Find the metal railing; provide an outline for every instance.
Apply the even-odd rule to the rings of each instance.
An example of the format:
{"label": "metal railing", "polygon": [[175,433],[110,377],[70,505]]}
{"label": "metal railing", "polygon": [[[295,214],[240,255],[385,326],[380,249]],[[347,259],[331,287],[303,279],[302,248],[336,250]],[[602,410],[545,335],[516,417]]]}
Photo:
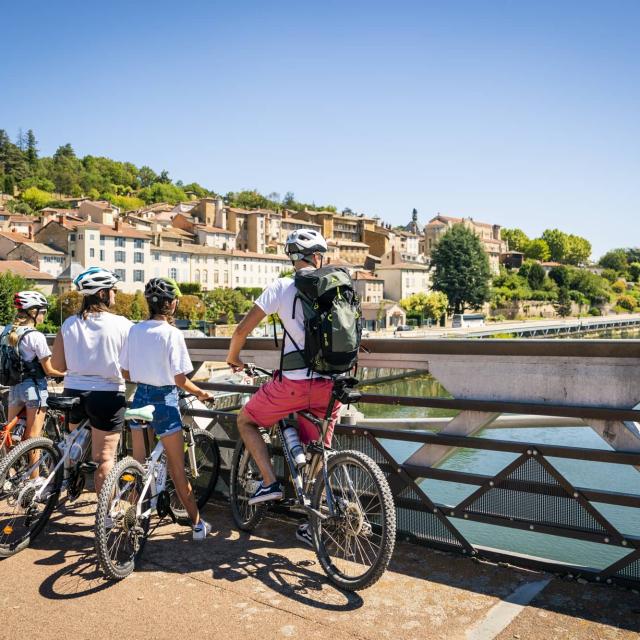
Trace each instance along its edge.
{"label": "metal railing", "polygon": [[[589,465],[609,464],[603,476],[612,479],[623,472],[634,479],[640,468],[640,411],[635,408],[640,390],[640,341],[556,341],[368,340],[362,365],[391,367],[404,360],[406,366],[431,371],[454,397],[403,397],[364,393],[362,403],[445,409],[459,411],[438,433],[341,423],[336,430],[337,448],[354,448],[364,451],[378,462],[388,478],[396,503],[399,536],[416,542],[472,556],[582,576],[593,580],[638,585],[640,578],[640,518],[640,490],[628,492],[571,480],[571,474],[559,469],[568,463],[587,471]],[[480,437],[479,433],[503,413],[576,418],[576,424],[588,424],[602,439],[601,448],[518,441]],[[236,437],[233,411],[195,411],[191,415],[210,420],[209,427],[219,439],[227,468]],[[447,469],[447,461],[460,451],[493,452],[500,455],[500,470]],[[197,339],[187,341],[194,361],[223,360],[228,341]],[[275,367],[278,355],[270,341],[249,341],[246,360]],[[567,540],[585,543],[566,561],[540,552],[539,539],[544,539],[548,549]],[[497,534],[495,543],[478,542],[473,526],[500,532],[514,532],[510,544],[499,544],[505,537]],[[205,388],[249,394],[258,388],[253,386],[206,383]],[[401,461],[397,453],[400,442],[410,444],[411,454]]]}

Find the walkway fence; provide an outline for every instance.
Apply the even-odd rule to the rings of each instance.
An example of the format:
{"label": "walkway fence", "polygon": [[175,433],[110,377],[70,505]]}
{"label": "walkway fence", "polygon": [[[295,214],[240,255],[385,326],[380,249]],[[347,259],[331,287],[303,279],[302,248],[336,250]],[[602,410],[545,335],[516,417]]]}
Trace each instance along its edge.
{"label": "walkway fence", "polygon": [[[365,452],[380,464],[390,483],[396,503],[399,537],[426,545],[471,556],[638,587],[640,583],[640,412],[636,407],[640,399],[640,341],[578,340],[411,340],[375,339],[366,341],[361,366],[429,371],[453,397],[403,397],[365,393],[361,402],[429,409],[434,408],[458,411],[454,418],[441,424],[438,432],[409,430],[398,425],[371,426],[348,417],[337,429],[337,448],[355,448]],[[575,419],[576,430],[570,429],[572,445],[550,443],[549,428],[538,441],[493,438],[494,431],[486,432],[501,414],[524,414],[541,417],[541,425],[548,416]],[[194,418],[206,420],[221,444],[226,475],[237,436],[233,410],[191,410]],[[224,361],[228,339],[188,339],[187,343],[194,362]],[[278,354],[270,340],[251,339],[244,354],[245,360],[270,369],[278,366]],[[252,393],[259,387],[206,383],[204,388],[235,393]],[[521,429],[516,437],[526,437]]]}

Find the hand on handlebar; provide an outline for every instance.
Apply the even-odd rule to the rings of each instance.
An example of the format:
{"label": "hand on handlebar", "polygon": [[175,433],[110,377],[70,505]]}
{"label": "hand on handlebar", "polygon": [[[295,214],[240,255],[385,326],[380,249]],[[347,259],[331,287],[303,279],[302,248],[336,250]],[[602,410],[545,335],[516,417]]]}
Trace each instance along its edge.
{"label": "hand on handlebar", "polygon": [[238,373],[244,371],[246,367],[246,366],[238,357],[238,359],[231,361],[227,361],[228,366],[231,368],[234,373]]}
{"label": "hand on handlebar", "polygon": [[212,394],[207,391],[203,390],[201,390],[196,396],[197,399],[202,402],[215,402],[215,398]]}

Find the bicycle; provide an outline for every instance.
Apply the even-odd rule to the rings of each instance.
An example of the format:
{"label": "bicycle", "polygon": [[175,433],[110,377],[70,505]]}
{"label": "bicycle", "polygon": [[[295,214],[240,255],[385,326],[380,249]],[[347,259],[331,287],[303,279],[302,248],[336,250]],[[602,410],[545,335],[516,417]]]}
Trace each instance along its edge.
{"label": "bicycle", "polygon": [[60,396],[49,396],[44,432],[52,437],[42,436],[28,439],[13,447],[0,462],[0,557],[8,557],[26,548],[43,530],[58,502],[62,488],[66,489],[68,499],[74,501],[84,489],[86,472],[95,471],[96,465],[88,460],[91,439],[89,421],[85,420],[74,430],[63,435],[64,424],[69,425],[69,415],[72,408],[79,402],[79,398]]}
{"label": "bicycle", "polygon": [[[161,520],[168,515],[175,522],[187,518],[187,513],[177,497],[167,473],[167,461],[161,439],[150,453],[148,438],[145,438],[146,459],[143,465],[132,457],[125,457],[116,464],[107,477],[98,498],[95,527],[96,537],[96,549],[100,567],[107,578],[115,580],[124,579],[134,571],[148,537],[151,518],[155,512]],[[210,432],[183,423],[183,434],[185,438],[185,469],[193,490],[198,508],[204,507],[216,486],[220,467],[220,456],[218,444]],[[153,404],[143,408],[127,411],[124,418],[127,423],[133,420],[148,424],[153,421]],[[190,395],[181,393],[183,404]]]}
{"label": "bicycle", "polygon": [[[388,566],[395,545],[396,517],[392,494],[383,472],[369,456],[356,450],[335,451],[324,445],[325,437],[336,401],[348,404],[359,401],[361,393],[353,388],[358,384],[358,380],[348,375],[332,376],[334,389],[323,420],[308,411],[299,411],[298,415],[311,421],[321,435],[320,440],[306,446],[306,464],[297,467],[284,439],[283,430],[291,423],[284,419],[268,430],[260,430],[272,456],[275,451],[274,440],[279,440],[294,494],[275,504],[308,516],[315,550],[322,569],[333,583],[343,590],[354,591],[365,589],[379,580]],[[248,501],[258,488],[261,478],[258,467],[240,439],[235,447],[230,474],[230,496],[233,519],[241,531],[252,531],[266,514],[268,503],[249,505]],[[271,377],[273,372],[253,365],[245,365],[245,372],[252,377],[259,371]]]}
{"label": "bicycle", "polygon": [[18,415],[14,416],[11,420],[7,421],[4,407],[0,404],[0,421],[2,425],[0,428],[0,461],[4,458],[13,447],[20,442],[26,425],[26,408],[23,408]]}

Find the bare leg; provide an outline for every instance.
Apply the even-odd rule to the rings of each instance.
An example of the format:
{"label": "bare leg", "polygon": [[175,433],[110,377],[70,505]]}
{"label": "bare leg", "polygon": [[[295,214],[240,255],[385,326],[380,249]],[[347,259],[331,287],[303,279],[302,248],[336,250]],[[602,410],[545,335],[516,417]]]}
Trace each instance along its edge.
{"label": "bare leg", "polygon": [[200,518],[198,509],[193,492],[192,488],[186,476],[184,462],[184,439],[181,431],[162,438],[162,443],[165,449],[169,473],[174,485],[177,495],[185,508],[191,520],[194,525],[198,524]]}
{"label": "bare leg", "polygon": [[120,432],[107,432],[96,429],[92,427],[92,455],[93,461],[97,463],[98,467],[94,475],[95,490],[96,494],[99,494],[106,477],[113,466],[120,436]]}
{"label": "bare leg", "polygon": [[237,416],[237,425],[239,433],[247,449],[252,456],[258,467],[262,475],[264,485],[273,484],[276,480],[275,472],[271,463],[267,446],[258,430],[259,428],[242,409]]}
{"label": "bare leg", "polygon": [[131,429],[133,452],[133,456],[139,463],[143,464],[147,456],[147,450],[145,447],[145,437],[147,438],[149,445],[149,451],[152,451],[154,447],[153,442],[153,430],[149,428],[144,428],[140,429]]}
{"label": "bare leg", "polygon": [[34,407],[26,407],[26,425],[23,440],[30,438],[38,437],[41,435],[46,414],[46,409]]}

